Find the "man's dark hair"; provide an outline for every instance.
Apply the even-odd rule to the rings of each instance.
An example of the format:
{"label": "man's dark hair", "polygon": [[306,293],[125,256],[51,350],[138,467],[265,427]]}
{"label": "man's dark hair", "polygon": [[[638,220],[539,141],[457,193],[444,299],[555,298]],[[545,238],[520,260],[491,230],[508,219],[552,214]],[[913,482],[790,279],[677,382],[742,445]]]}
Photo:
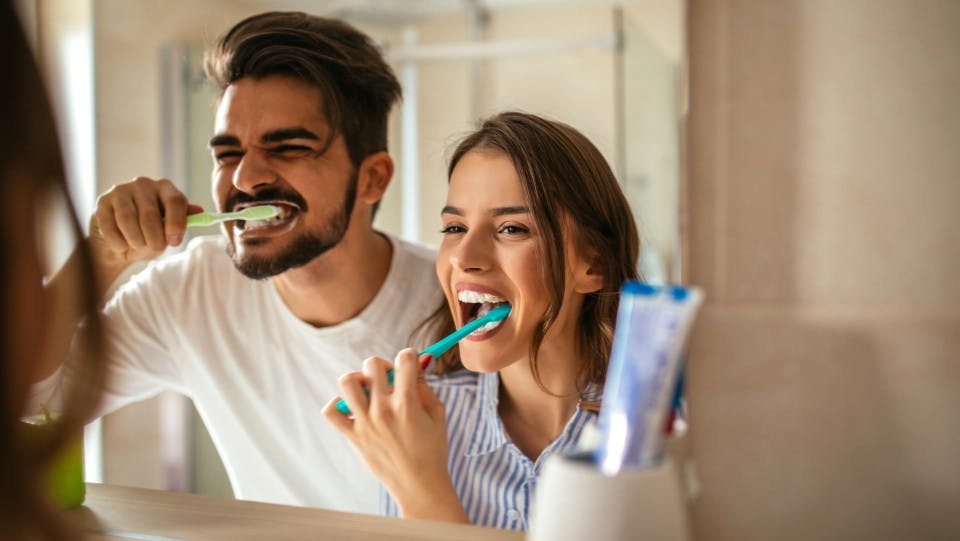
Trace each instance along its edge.
{"label": "man's dark hair", "polygon": [[401,96],[401,87],[392,70],[371,38],[343,21],[314,16],[299,12],[268,12],[244,19],[223,35],[205,55],[205,71],[209,79],[223,92],[232,83],[247,76],[257,79],[273,75],[284,75],[294,77],[318,88],[322,99],[321,109],[330,127],[326,145],[330,144],[339,134],[343,136],[351,160],[356,168],[368,155],[387,150],[387,126],[390,109]]}

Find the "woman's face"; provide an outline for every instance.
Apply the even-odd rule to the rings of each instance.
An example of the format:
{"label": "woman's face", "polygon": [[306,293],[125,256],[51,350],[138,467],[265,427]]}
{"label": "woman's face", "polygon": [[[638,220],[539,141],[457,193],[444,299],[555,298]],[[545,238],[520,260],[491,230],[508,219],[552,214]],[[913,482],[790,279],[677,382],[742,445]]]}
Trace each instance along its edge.
{"label": "woman's face", "polygon": [[[456,165],[450,179],[447,202],[442,212],[443,237],[436,264],[437,273],[457,328],[500,303],[509,303],[512,308],[509,316],[492,330],[480,329],[459,343],[461,360],[468,369],[479,372],[494,372],[528,357],[532,334],[549,305],[549,295],[542,267],[539,249],[542,239],[525,199],[518,175],[511,160],[502,153],[488,150],[472,150],[465,154]],[[556,321],[546,339],[566,333],[571,337],[582,297],[573,290],[570,267],[578,264],[570,243],[566,243],[568,273],[565,300]]]}

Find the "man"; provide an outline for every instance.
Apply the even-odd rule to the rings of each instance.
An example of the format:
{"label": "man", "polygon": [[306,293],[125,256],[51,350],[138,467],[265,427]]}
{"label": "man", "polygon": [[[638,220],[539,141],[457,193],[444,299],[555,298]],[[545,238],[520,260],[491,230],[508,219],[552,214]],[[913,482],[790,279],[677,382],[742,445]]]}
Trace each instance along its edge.
{"label": "man", "polygon": [[[222,226],[223,237],[199,238],[178,255],[157,261],[124,285],[105,307],[110,373],[103,412],[172,388],[190,397],[207,425],[239,498],[373,513],[377,491],[373,477],[341,436],[321,418],[320,409],[337,392],[337,378],[372,355],[391,356],[411,343],[413,330],[441,301],[430,252],[377,232],[371,225],[377,204],[391,180],[394,165],[386,149],[387,116],[401,92],[398,82],[369,38],[342,22],[295,13],[265,13],[239,22],[206,54],[206,74],[222,91],[210,146],[214,158],[213,191],[218,211],[233,211],[261,203],[278,206],[279,216],[264,222],[231,221]],[[169,181],[140,178],[115,187],[99,198],[89,241],[99,270],[99,291],[105,291],[133,261],[156,258],[166,247],[182,243],[187,214],[198,211]],[[40,386],[51,388],[58,378],[53,376]]]}

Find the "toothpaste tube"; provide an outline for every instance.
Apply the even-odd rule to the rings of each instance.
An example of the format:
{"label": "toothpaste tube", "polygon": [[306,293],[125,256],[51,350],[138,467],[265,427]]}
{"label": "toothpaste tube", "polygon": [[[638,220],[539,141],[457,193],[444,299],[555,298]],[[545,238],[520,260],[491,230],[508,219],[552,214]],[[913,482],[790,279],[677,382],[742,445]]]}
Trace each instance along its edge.
{"label": "toothpaste tube", "polygon": [[674,394],[682,364],[682,353],[686,338],[703,296],[698,288],[669,286],[662,287],[631,281],[622,286],[617,320],[599,420],[599,445],[595,453],[595,461],[606,475],[614,475],[623,470],[648,468],[659,464],[663,454],[665,422],[674,404]]}

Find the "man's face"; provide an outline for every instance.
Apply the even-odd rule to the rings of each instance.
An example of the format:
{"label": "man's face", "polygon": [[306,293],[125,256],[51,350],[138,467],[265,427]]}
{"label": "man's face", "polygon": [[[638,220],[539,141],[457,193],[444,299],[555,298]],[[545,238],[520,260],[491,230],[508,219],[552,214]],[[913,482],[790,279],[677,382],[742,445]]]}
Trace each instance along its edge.
{"label": "man's face", "polygon": [[248,277],[262,279],[305,264],[338,244],[348,229],[356,197],[357,173],[350,160],[343,138],[338,135],[329,145],[325,144],[330,129],[323,115],[320,93],[316,88],[294,78],[282,76],[269,76],[261,79],[243,78],[230,85],[224,93],[216,115],[215,134],[210,142],[214,163],[212,177],[214,198],[219,211],[224,212],[262,204],[276,205],[282,210],[278,217],[259,222],[229,221],[222,226],[228,241],[228,250],[237,268]]}

